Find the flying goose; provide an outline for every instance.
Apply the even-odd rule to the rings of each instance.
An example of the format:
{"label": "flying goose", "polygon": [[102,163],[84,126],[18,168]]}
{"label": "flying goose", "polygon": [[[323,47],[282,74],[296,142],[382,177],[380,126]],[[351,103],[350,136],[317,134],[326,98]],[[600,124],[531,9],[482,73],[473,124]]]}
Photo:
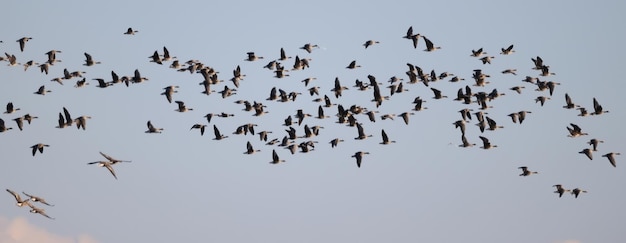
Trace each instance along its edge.
{"label": "flying goose", "polygon": [[36,196],[28,194],[24,192],[21,192],[28,197],[29,197],[30,200],[34,202],[39,202],[45,205],[50,206],[55,206],[53,205],[48,203],[41,197]]}
{"label": "flying goose", "polygon": [[16,123],[20,131],[24,130],[23,129],[23,123],[24,117],[22,116],[20,117],[18,117],[13,119]]}
{"label": "flying goose", "polygon": [[349,69],[353,69],[361,67],[361,66],[356,64],[356,60],[352,60],[354,61],[351,61],[349,65],[345,68]]}
{"label": "flying goose", "polygon": [[125,35],[135,35],[135,33],[139,32],[138,30],[134,30],[130,27],[129,27],[126,32],[122,33]]}
{"label": "flying goose", "polygon": [[571,194],[575,196],[576,199],[578,197],[580,193],[588,193],[586,192],[588,191],[577,188],[575,188],[571,190]]}
{"label": "flying goose", "polygon": [[535,98],[536,103],[539,102],[540,102],[541,106],[543,106],[546,101],[546,100],[550,100],[550,97],[540,96],[539,96]]}
{"label": "flying goose", "polygon": [[599,143],[604,143],[604,141],[593,138],[594,139],[592,139],[587,143],[592,146],[592,150],[595,151],[597,151],[597,147]]}
{"label": "flying goose", "polygon": [[522,170],[522,173],[518,176],[528,176],[534,174],[538,174],[538,172],[534,171],[529,171],[527,167],[526,166],[522,166],[517,168]]}
{"label": "flying goose", "polygon": [[172,101],[172,96],[173,94],[179,92],[174,89],[179,88],[179,86],[170,85],[172,86],[168,86],[162,89],[166,90],[160,95],[165,95],[168,102],[171,103]]}
{"label": "flying goose", "polygon": [[174,102],[178,104],[178,109],[176,109],[176,111],[181,112],[185,112],[193,110],[194,109],[186,107],[183,101],[176,101]]}
{"label": "flying goose", "polygon": [[501,72],[503,74],[510,74],[517,75],[517,69],[506,69]]}
{"label": "flying goose", "polygon": [[246,57],[248,58],[243,60],[248,61],[252,61],[250,62],[255,61],[260,59],[264,59],[262,58],[264,57],[256,56],[254,52],[247,52],[248,57]]}
{"label": "flying goose", "polygon": [[147,124],[148,130],[144,132],[147,133],[160,133],[165,129],[161,128],[158,128],[154,127],[150,120],[148,122],[147,120]]}
{"label": "flying goose", "polygon": [[389,140],[389,139],[387,134],[384,129],[381,130],[382,142],[380,144],[386,145],[391,143],[395,143],[397,141]]}
{"label": "flying goose", "polygon": [[514,50],[513,49],[514,45],[510,45],[509,47],[505,48],[501,48],[501,52],[500,54],[504,55],[508,55],[513,53],[514,52],[516,51]]}
{"label": "flying goose", "polygon": [[305,50],[309,53],[311,53],[314,47],[315,48],[319,48],[319,46],[315,44],[312,44],[308,43],[303,46],[299,48]]}
{"label": "flying goose", "polygon": [[472,54],[469,56],[476,57],[480,57],[481,55],[488,54],[482,50],[484,49],[482,47],[477,50],[472,50]]}
{"label": "flying goose", "polygon": [[43,153],[44,147],[49,147],[49,145],[48,144],[38,143],[30,147],[32,150],[32,156],[36,156],[35,155],[37,151],[37,150],[41,153]]}
{"label": "flying goose", "polygon": [[20,108],[15,108],[12,102],[8,102],[6,106],[6,112],[5,110],[4,114],[10,114],[16,111],[20,110]]}
{"label": "flying goose", "polygon": [[16,201],[16,205],[19,207],[25,206],[26,205],[30,205],[29,200],[31,199],[21,199],[20,195],[9,189],[6,189],[6,191],[13,195]]}
{"label": "flying goose", "polygon": [[568,93],[565,93],[565,97],[566,105],[562,107],[568,109],[572,109],[575,108],[580,107],[579,105],[575,105],[572,101],[570,95],[569,97]]}
{"label": "flying goose", "polygon": [[246,145],[247,149],[245,153],[244,151],[244,154],[252,154],[256,152],[260,152],[262,150],[255,150],[250,142],[248,141]]}
{"label": "flying goose", "polygon": [[94,61],[91,55],[85,52],[84,54],[86,58],[85,62],[86,63],[82,65],[88,66],[92,66],[96,64],[100,64],[102,62],[96,61]]}
{"label": "flying goose", "polygon": [[553,185],[553,187],[556,187],[556,191],[554,191],[554,193],[558,193],[560,198],[561,196],[562,198],[562,195],[566,192],[570,192],[570,190],[568,189],[564,189],[562,185],[560,184],[555,184],[557,185]]}
{"label": "flying goose", "polygon": [[272,153],[272,161],[269,162],[272,164],[277,164],[281,162],[285,162],[285,160],[281,160],[275,150],[275,148]]}
{"label": "flying goose", "polygon": [[108,161],[94,161],[96,162],[92,162],[86,163],[90,165],[92,164],[96,164],[100,167],[104,167],[108,169],[111,174],[113,175],[116,180],[118,179],[113,168],[112,167],[113,163]]}
{"label": "flying goose", "polygon": [[490,143],[488,138],[481,136],[478,137],[482,140],[483,144],[484,145],[480,147],[484,149],[488,149],[492,148],[497,147],[497,145],[493,145]]}
{"label": "flying goose", "polygon": [[353,155],[351,157],[355,158],[356,160],[357,167],[360,168],[362,160],[363,155],[368,154],[370,153],[368,152],[359,151],[357,152]]}
{"label": "flying goose", "polygon": [[85,130],[86,128],[86,123],[87,119],[91,119],[91,117],[89,116],[84,116],[84,115],[75,119],[74,121],[76,124],[77,129],[83,128],[81,129]]}
{"label": "flying goose", "polygon": [[497,129],[504,128],[503,126],[498,126],[495,121],[496,120],[491,119],[490,117],[486,116],[485,118],[487,122],[488,126],[488,130],[492,130],[492,131]]}
{"label": "flying goose", "polygon": [[463,143],[457,146],[462,147],[471,147],[477,145],[474,143],[469,143],[465,136],[464,135],[463,133],[461,137],[462,142]]}
{"label": "flying goose", "polygon": [[369,46],[380,43],[381,42],[373,40],[370,40],[366,41],[363,45],[365,48],[366,50]]}
{"label": "flying goose", "polygon": [[190,130],[195,129],[200,129],[201,135],[201,137],[204,133],[205,129],[207,125],[201,124],[196,124],[192,125],[192,126]]}
{"label": "flying goose", "polygon": [[593,160],[592,150],[588,148],[586,148],[579,152],[580,154],[584,154],[591,160]]}
{"label": "flying goose", "polygon": [[102,156],[106,158],[111,164],[112,165],[117,163],[126,162],[131,162],[133,161],[126,160],[122,160],[116,159],[103,153],[104,152],[99,152]]}
{"label": "flying goose", "polygon": [[603,110],[603,108],[596,99],[594,96],[593,100],[593,104],[594,112],[590,114],[593,115],[600,115],[604,113],[609,113],[609,111],[605,110]]}
{"label": "flying goose", "polygon": [[50,219],[54,219],[53,220],[55,219],[51,217],[46,214],[44,209],[38,208],[32,205],[33,204],[29,204],[27,205],[31,208],[30,212],[33,213],[35,213],[40,214]]}
{"label": "flying goose", "polygon": [[27,42],[33,38],[31,37],[23,37],[19,39],[15,42],[19,42],[20,50],[22,53],[24,50],[25,46],[26,42]]}
{"label": "flying goose", "polygon": [[34,94],[43,95],[44,95],[49,92],[53,92],[51,90],[47,90],[45,89],[45,85],[41,85],[43,86],[40,86],[36,92],[34,92]]}
{"label": "flying goose", "polygon": [[228,136],[222,135],[216,125],[213,125],[214,132],[215,138],[212,140],[221,140],[227,138],[228,138]]}
{"label": "flying goose", "polygon": [[434,51],[438,49],[440,49],[442,48],[438,46],[434,46],[434,45],[429,39],[424,36],[422,36],[426,44],[426,49],[424,51],[430,52]]}
{"label": "flying goose", "polygon": [[569,124],[573,127],[572,128],[568,127],[565,127],[568,129],[569,133],[568,137],[576,137],[586,135],[588,135],[588,133],[583,133],[581,128],[577,125],[572,123]]}
{"label": "flying goose", "polygon": [[616,164],[614,156],[617,155],[622,155],[619,153],[615,152],[612,152],[602,155],[602,157],[606,157],[614,168],[615,166],[616,168]]}
{"label": "flying goose", "polygon": [[5,120],[0,119],[0,132],[4,132],[12,129],[12,127],[6,127],[4,121]]}
{"label": "flying goose", "polygon": [[491,64],[491,60],[496,57],[492,56],[486,56],[484,57],[483,57],[479,59],[482,63],[483,64]]}
{"label": "flying goose", "polygon": [[402,117],[405,124],[408,125],[409,123],[409,115],[413,115],[416,113],[408,112],[404,112],[398,115],[398,116]]}

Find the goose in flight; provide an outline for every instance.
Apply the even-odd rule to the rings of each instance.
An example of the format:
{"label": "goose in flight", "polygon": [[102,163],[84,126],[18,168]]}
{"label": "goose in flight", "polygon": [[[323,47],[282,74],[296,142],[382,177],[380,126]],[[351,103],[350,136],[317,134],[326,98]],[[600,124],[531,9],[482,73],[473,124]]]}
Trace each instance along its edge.
{"label": "goose in flight", "polygon": [[395,143],[397,141],[389,140],[389,139],[387,134],[384,129],[381,130],[382,142],[380,144],[386,145],[391,143]]}
{"label": "goose in flight", "polygon": [[102,63],[98,61],[94,61],[91,55],[85,52],[84,54],[86,58],[85,62],[86,63],[82,65],[88,66],[92,66],[96,64],[100,64]]}
{"label": "goose in flight", "polygon": [[92,164],[96,164],[100,167],[104,167],[108,169],[111,174],[113,175],[116,180],[118,179],[112,166],[113,164],[112,162],[106,161],[94,161],[96,162],[92,162],[86,163],[90,165]]}
{"label": "goose in flight", "polygon": [[201,124],[194,124],[191,128],[190,130],[195,129],[200,129],[201,135],[201,137],[204,133],[205,129],[207,125]]}
{"label": "goose in flight", "polygon": [[106,158],[112,165],[117,163],[126,162],[131,162],[133,161],[127,160],[122,160],[116,159],[103,153],[104,152],[99,152],[102,156]]}
{"label": "goose in flight", "polygon": [[538,172],[534,171],[530,171],[526,166],[522,166],[517,168],[522,170],[522,173],[518,176],[528,176],[534,174],[538,174]]}
{"label": "goose in flight", "polygon": [[424,51],[430,52],[434,51],[438,49],[440,49],[442,48],[438,46],[434,46],[434,45],[429,39],[424,36],[422,36],[426,44],[426,49]]}
{"label": "goose in flight", "polygon": [[593,100],[593,104],[594,112],[590,114],[593,115],[600,115],[604,113],[609,113],[609,111],[605,110],[603,110],[603,108],[596,99],[594,96]]}
{"label": "goose in flight", "polygon": [[514,45],[513,44],[508,47],[506,48],[501,48],[501,52],[500,54],[504,55],[508,55],[513,53],[514,52],[516,51],[514,50],[513,49]]}
{"label": "goose in flight", "polygon": [[591,149],[587,148],[584,149],[578,153],[583,154],[584,154],[591,160],[593,160],[592,151]]}
{"label": "goose in flight", "polygon": [[285,160],[281,160],[275,150],[275,148],[272,153],[272,161],[269,163],[273,164],[277,164],[281,162],[285,162]]}
{"label": "goose in flight", "polygon": [[566,192],[570,192],[570,190],[568,189],[562,188],[564,187],[560,184],[555,184],[557,185],[553,185],[553,187],[556,187],[556,191],[554,191],[554,193],[558,193],[559,195],[559,197],[563,197],[561,196]]}
{"label": "goose in flight", "polygon": [[45,89],[45,85],[41,85],[43,86],[40,86],[36,92],[34,92],[34,94],[43,95],[44,95],[49,92],[53,92],[51,90],[47,90]]}
{"label": "goose in flight", "polygon": [[6,106],[6,112],[5,110],[4,114],[10,114],[16,111],[20,110],[20,108],[15,108],[12,102],[8,102]]}
{"label": "goose in flight", "polygon": [[569,127],[565,127],[568,129],[569,133],[568,137],[576,137],[585,135],[589,135],[587,133],[583,133],[581,128],[577,125],[572,123],[569,124],[573,127],[571,128]]}
{"label": "goose in flight", "polygon": [[487,53],[488,52],[484,52],[482,47],[477,50],[472,50],[472,54],[469,56],[476,57],[480,57],[482,55],[486,55]]}
{"label": "goose in flight", "polygon": [[319,48],[319,46],[315,44],[312,44],[308,43],[303,46],[299,48],[302,49],[308,52],[309,53],[311,53],[314,47],[315,48]]}
{"label": "goose in flight", "polygon": [[480,147],[484,149],[488,149],[493,148],[498,146],[496,145],[492,145],[489,140],[488,138],[481,136],[478,137],[482,140],[483,144],[484,145]]}
{"label": "goose in flight", "polygon": [[40,153],[43,153],[44,147],[49,147],[49,145],[48,144],[38,143],[30,147],[32,150],[32,156],[36,156],[35,155],[38,150]]}
{"label": "goose in flight", "polygon": [[184,112],[194,110],[191,108],[186,107],[183,101],[175,101],[178,105],[178,109],[175,110],[179,112]]}
{"label": "goose in flight", "polygon": [[357,167],[360,168],[363,156],[363,155],[368,154],[370,153],[368,152],[359,151],[357,152],[353,155],[351,157],[355,158],[356,160]]}
{"label": "goose in flight", "polygon": [[262,58],[264,57],[256,56],[254,52],[247,52],[248,57],[246,57],[248,58],[243,60],[248,61],[252,61],[250,62],[255,61],[260,59],[264,59]]}
{"label": "goose in flight", "polygon": [[362,45],[365,47],[366,50],[369,46],[375,45],[373,44],[378,44],[381,42],[373,40],[369,40],[367,41]]}
{"label": "goose in flight", "polygon": [[227,136],[226,136],[220,133],[220,132],[216,125],[213,125],[214,132],[215,138],[212,140],[221,140],[227,138],[229,137]]}
{"label": "goose in flight", "polygon": [[345,68],[349,69],[353,69],[361,67],[361,66],[356,64],[356,60],[352,60],[354,61],[351,61],[349,65]]}
{"label": "goose in flight", "polygon": [[331,144],[331,148],[333,148],[337,146],[340,142],[344,142],[344,140],[342,139],[336,138],[332,140],[329,143]]}
{"label": "goose in flight", "polygon": [[575,105],[572,101],[570,95],[569,97],[568,93],[565,93],[565,97],[566,105],[562,107],[568,109],[570,109],[581,107],[579,105]]}
{"label": "goose in flight", "polygon": [[41,197],[36,196],[28,194],[24,192],[21,192],[28,197],[29,197],[30,200],[34,202],[38,202],[48,206],[55,206],[47,202]]}
{"label": "goose in flight", "polygon": [[148,130],[144,132],[147,133],[163,133],[161,132],[165,129],[161,128],[158,128],[154,127],[150,120],[147,123]]}
{"label": "goose in flight", "polygon": [[173,94],[179,92],[174,89],[179,88],[179,86],[170,85],[172,86],[168,86],[162,89],[166,90],[160,95],[165,95],[168,102],[171,103],[172,101],[172,96]]}
{"label": "goose in flight", "polygon": [[31,208],[30,212],[32,213],[36,213],[44,216],[50,219],[54,219],[53,220],[55,219],[51,217],[46,214],[44,209],[38,208],[32,205],[33,204],[29,204],[27,205]]}
{"label": "goose in flight", "polygon": [[587,143],[592,146],[592,150],[595,151],[597,151],[597,147],[599,143],[604,143],[604,141],[593,138],[594,139],[592,139]]}
{"label": "goose in flight", "polygon": [[580,193],[588,193],[586,192],[588,191],[577,188],[575,188],[571,190],[571,194],[575,196],[576,199],[578,197]]}
{"label": "goose in flight", "polygon": [[86,128],[86,123],[87,119],[91,119],[91,117],[89,116],[81,116],[77,118],[74,121],[76,124],[77,129],[81,129],[81,127],[84,131]]}
{"label": "goose in flight", "polygon": [[19,194],[9,189],[6,189],[6,191],[13,195],[16,201],[16,205],[19,207],[25,206],[26,205],[30,205],[29,200],[31,199],[22,199]]}
{"label": "goose in flight", "polygon": [[140,31],[136,30],[132,29],[134,28],[129,27],[126,32],[122,33],[125,35],[134,35],[138,32]]}
{"label": "goose in flight", "polygon": [[250,142],[248,141],[246,145],[247,150],[245,150],[247,151],[243,153],[245,154],[252,154],[256,152],[260,152],[262,150],[255,150]]}
{"label": "goose in flight", "polygon": [[15,42],[19,42],[20,50],[22,53],[24,50],[25,46],[26,42],[27,42],[33,38],[31,37],[24,37],[19,39]]}
{"label": "goose in flight", "polygon": [[12,127],[6,127],[5,124],[4,120],[0,119],[0,132],[4,132],[12,129]]}
{"label": "goose in flight", "polygon": [[616,164],[614,156],[617,155],[621,155],[620,153],[612,152],[602,155],[602,157],[606,157],[609,161],[613,167],[616,167]]}

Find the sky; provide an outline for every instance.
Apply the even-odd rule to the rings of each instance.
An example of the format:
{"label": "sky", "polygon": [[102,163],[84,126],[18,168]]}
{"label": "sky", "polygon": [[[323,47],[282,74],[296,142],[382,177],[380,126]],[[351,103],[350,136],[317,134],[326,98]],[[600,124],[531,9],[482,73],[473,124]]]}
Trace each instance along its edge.
{"label": "sky", "polygon": [[[489,1],[381,2],[329,1],[303,2],[271,1],[187,1],[183,3],[118,1],[94,2],[58,1],[33,4],[28,1],[9,1],[4,10],[5,21],[0,31],[0,51],[15,56],[21,65],[30,60],[44,64],[48,50],[61,50],[46,76],[37,67],[9,66],[7,61],[0,62],[0,106],[12,101],[18,111],[0,116],[11,130],[0,133],[0,184],[6,189],[41,196],[55,206],[33,203],[55,220],[31,213],[28,207],[19,208],[9,192],[0,199],[0,241],[9,243],[52,242],[380,242],[479,242],[606,243],[626,241],[622,220],[626,215],[626,195],[620,187],[626,184],[624,157],[617,155],[615,168],[602,155],[611,152],[625,152],[626,132],[619,128],[626,120],[619,91],[626,87],[619,77],[626,50],[617,47],[626,41],[626,32],[617,26],[624,21],[625,2],[609,1],[600,4],[581,1]],[[288,149],[260,141],[258,135],[232,134],[239,125],[256,124],[255,131],[271,131],[269,139],[287,136],[283,120],[300,109],[314,117],[320,104],[311,100],[328,95],[335,106],[324,108],[327,119],[305,118],[302,125],[293,124],[298,136],[304,135],[303,125],[323,127],[316,137],[295,139],[295,143],[315,141],[312,152],[291,154]],[[489,102],[488,116],[504,128],[480,133],[475,116],[467,124],[466,136],[473,147],[461,148],[461,132],[452,124],[461,118],[459,110],[466,108],[479,111],[477,103],[466,105],[454,100],[457,90],[468,85],[474,93],[497,91],[505,94]],[[163,53],[164,46],[178,61],[197,60],[215,69],[223,82],[211,86],[215,91],[233,87],[232,72],[238,65],[245,76],[234,95],[222,99],[219,93],[202,94],[202,75],[169,68],[171,60],[160,65],[149,61],[153,52]],[[407,91],[394,94],[376,108],[371,89],[360,91],[354,86],[355,80],[367,81],[368,74],[377,78],[382,94],[389,97],[388,80],[394,76],[401,78]],[[357,129],[337,122],[337,104],[347,109],[353,104],[378,113],[374,123],[361,113],[354,116],[371,138],[356,141]],[[450,77],[428,84],[408,82],[408,62],[426,71],[447,72],[465,80],[449,83]],[[290,71],[280,79],[263,66],[278,58],[282,47],[291,59],[280,62],[290,70],[296,57],[310,59],[310,68]],[[137,69],[148,81],[97,88],[95,78],[111,80],[111,70],[121,76],[132,76]],[[89,116],[86,129],[55,128],[64,106],[74,117]],[[609,114],[581,117],[576,109],[564,109],[566,93],[579,105],[592,112],[595,97]],[[442,48],[428,53],[423,38],[414,49],[411,40],[402,38],[410,27]],[[113,165],[117,180],[104,168],[86,163],[105,160],[98,152],[133,162]],[[63,76],[63,69],[82,72],[89,85],[76,89],[76,78],[57,83],[49,80]],[[272,88],[302,93],[294,101],[282,102],[267,100]],[[172,99],[183,101],[192,111],[181,112],[160,93],[169,85],[179,86]],[[528,76],[558,83],[552,95],[521,79]],[[263,102],[267,114],[255,117],[236,100]],[[555,75],[540,77],[531,59],[539,56]],[[591,161],[581,153],[591,138],[602,140]],[[490,76],[485,87],[473,86],[472,72],[477,68]],[[577,198],[567,193],[559,198],[554,185],[587,190]],[[28,113],[38,117],[20,131],[13,119]],[[485,65],[470,53],[480,47],[494,60]],[[381,115],[414,112],[407,125],[399,118],[381,120]],[[573,138],[567,136],[570,123],[578,124],[587,135]],[[337,99],[331,91],[336,78],[348,89]],[[508,113],[530,111],[522,124],[513,123]],[[412,112],[414,98],[421,97],[427,109]],[[163,130],[160,134],[146,134],[148,120]],[[32,156],[30,145],[48,143],[43,152]],[[234,117],[213,117],[209,124],[205,114],[231,112]],[[521,165],[539,173],[527,177],[519,176]],[[480,135],[488,138],[496,148],[483,150]],[[85,51],[101,64],[85,67]],[[365,151],[360,169],[352,156],[358,151]],[[228,138],[214,141],[213,124]],[[436,100],[430,88],[440,89],[448,98]],[[383,128],[394,144],[380,145]],[[319,45],[310,54],[299,48],[308,43]],[[16,39],[32,37],[21,52]],[[285,162],[271,165],[273,149]],[[245,61],[247,52],[255,52],[262,60]],[[514,44],[514,54],[500,55],[501,49]],[[204,135],[192,127],[195,123],[208,125]],[[319,86],[320,95],[309,96],[308,87]],[[248,141],[260,152],[244,154]],[[44,95],[32,94],[42,85],[51,92]],[[537,96],[551,97],[543,106],[534,101]],[[333,149],[329,142],[336,137],[345,140]],[[508,89],[514,86],[526,86],[520,94]],[[128,26],[138,31],[135,35],[124,35]],[[500,73],[506,69],[517,69],[517,75]],[[354,59],[361,68],[345,68]],[[367,39],[381,42],[364,48]],[[301,80],[315,78],[307,87]]]}

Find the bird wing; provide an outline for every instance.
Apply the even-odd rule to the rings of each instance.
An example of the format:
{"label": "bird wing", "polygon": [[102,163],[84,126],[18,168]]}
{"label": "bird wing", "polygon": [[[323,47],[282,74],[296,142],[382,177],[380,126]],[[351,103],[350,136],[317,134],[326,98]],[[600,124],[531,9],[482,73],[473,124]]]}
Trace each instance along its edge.
{"label": "bird wing", "polygon": [[22,201],[20,195],[9,189],[6,189],[6,191],[10,193],[15,197],[16,201],[20,202]]}

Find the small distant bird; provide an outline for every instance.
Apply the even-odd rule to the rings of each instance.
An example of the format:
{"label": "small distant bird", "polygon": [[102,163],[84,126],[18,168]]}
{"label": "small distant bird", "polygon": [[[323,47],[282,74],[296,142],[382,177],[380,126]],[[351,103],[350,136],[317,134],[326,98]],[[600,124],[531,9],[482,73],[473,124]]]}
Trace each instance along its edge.
{"label": "small distant bird", "polygon": [[522,166],[517,168],[522,170],[522,173],[518,176],[528,176],[534,174],[538,174],[538,172],[534,171],[529,171],[527,167],[526,166]]}
{"label": "small distant bird", "polygon": [[53,220],[55,219],[49,216],[45,213],[44,209],[38,208],[32,205],[33,204],[28,204],[29,208],[30,206],[31,208],[30,212],[32,213],[36,213],[44,216],[50,219],[54,219]]}
{"label": "small distant bird", "polygon": [[243,60],[248,61],[255,61],[260,59],[264,59],[262,58],[264,57],[256,56],[254,52],[247,52],[248,58]]}
{"label": "small distant bird", "polygon": [[275,148],[272,153],[272,161],[269,163],[273,164],[277,164],[281,162],[285,162],[285,160],[281,160],[275,150]]}
{"label": "small distant bird", "polygon": [[161,128],[158,128],[154,127],[150,120],[147,123],[148,130],[144,132],[147,133],[163,133],[161,132],[165,129]]}
{"label": "small distant bird", "polygon": [[16,205],[19,207],[25,206],[26,205],[30,205],[29,200],[30,199],[21,199],[20,195],[9,189],[6,189],[6,191],[13,195],[16,201]]}
{"label": "small distant bird", "polygon": [[6,127],[5,124],[4,120],[0,119],[0,132],[4,132],[12,129],[12,127]]}
{"label": "small distant bird", "polygon": [[86,63],[82,65],[88,66],[92,66],[96,64],[100,64],[102,62],[96,61],[94,61],[91,55],[85,52],[84,54],[86,58],[85,62]]}
{"label": "small distant bird", "polygon": [[568,138],[569,137],[576,137],[585,135],[589,135],[587,133],[583,133],[581,128],[577,125],[572,123],[569,124],[573,127],[572,128],[568,127],[567,128],[569,132]]}
{"label": "small distant bird", "polygon": [[35,155],[38,150],[40,153],[43,153],[44,147],[49,147],[49,145],[48,144],[38,143],[30,147],[32,150],[32,156],[36,156]]}
{"label": "small distant bird", "polygon": [[596,99],[594,96],[593,100],[593,104],[594,112],[590,114],[593,115],[600,115],[604,113],[608,113],[610,111],[604,110],[603,109],[603,108]]}
{"label": "small distant bird", "polygon": [[319,48],[319,46],[315,44],[312,44],[308,43],[303,46],[299,48],[305,50],[309,53],[311,53],[314,47],[315,48]]}
{"label": "small distant bird", "polygon": [[617,155],[621,155],[620,153],[612,152],[602,155],[602,157],[606,157],[609,161],[613,167],[616,167],[616,164],[614,156]]}
{"label": "small distant bird", "polygon": [[138,32],[140,31],[134,30],[133,30],[130,26],[124,34],[127,35],[134,35]]}
{"label": "small distant bird", "polygon": [[30,37],[24,37],[19,39],[15,42],[19,42],[20,50],[22,53],[24,50],[25,46],[26,42],[27,42],[33,38]]}
{"label": "small distant bird", "polygon": [[391,143],[395,143],[397,141],[389,140],[389,139],[387,134],[384,129],[381,130],[382,142],[380,144],[386,145]]}
{"label": "small distant bird", "polygon": [[353,69],[361,67],[361,66],[356,64],[356,60],[354,60],[345,68],[349,69]]}
{"label": "small distant bird", "polygon": [[168,86],[162,89],[166,90],[160,95],[165,95],[168,102],[171,103],[173,94],[179,92],[174,89],[179,88],[179,86],[170,85],[172,86]]}
{"label": "small distant bird", "polygon": [[592,150],[595,151],[597,151],[597,147],[599,143],[604,143],[604,141],[593,138],[594,139],[592,139],[587,143],[592,146]]}
{"label": "small distant bird", "polygon": [[201,135],[201,137],[204,133],[205,129],[207,125],[201,124],[196,124],[192,125],[192,126],[190,130],[195,129],[200,129]]}
{"label": "small distant bird", "polygon": [[482,50],[484,49],[482,48],[477,49],[479,50],[472,50],[472,54],[469,56],[476,57],[480,57],[481,55],[488,54]]}
{"label": "small distant bird", "polygon": [[369,46],[380,43],[379,41],[369,40],[367,41],[362,45],[365,47],[366,50]]}
{"label": "small distant bird", "polygon": [[183,101],[175,101],[178,105],[178,109],[175,110],[179,112],[184,112],[194,110],[191,108],[186,107]]}
{"label": "small distant bird", "polygon": [[509,47],[505,48],[501,48],[502,52],[500,54],[504,55],[508,55],[516,51],[514,50],[513,49],[514,45],[510,45]]}
{"label": "small distant bird", "polygon": [[247,151],[243,153],[245,154],[252,154],[256,152],[260,152],[260,150],[255,150],[250,142],[248,141],[246,145],[247,150],[245,150]]}
{"label": "small distant bird", "polygon": [[580,193],[588,193],[586,192],[588,191],[577,188],[575,188],[571,190],[571,194],[575,196],[576,199],[578,197]]}
{"label": "small distant bird", "polygon": [[104,167],[108,169],[111,174],[113,175],[116,180],[118,179],[113,168],[112,167],[112,163],[107,161],[94,161],[96,162],[92,162],[86,163],[90,165],[92,164],[96,164],[100,167]]}
{"label": "small distant bird", "polygon": [[343,142],[344,140],[337,138],[334,139],[329,142],[331,144],[331,148],[337,147],[336,146],[340,143],[338,142]]}
{"label": "small distant bird", "polygon": [[578,153],[583,154],[584,154],[591,160],[593,160],[592,151],[591,149],[587,148],[584,149]]}
{"label": "small distant bird", "polygon": [[484,145],[480,148],[487,149],[493,148],[498,146],[496,145],[492,145],[489,140],[488,138],[481,136],[478,137],[482,140],[483,144]]}
{"label": "small distant bird", "polygon": [[357,167],[360,168],[363,156],[363,155],[368,154],[370,153],[368,152],[359,151],[357,152],[353,155],[351,157],[355,158],[356,160]]}
{"label": "small distant bird", "polygon": [[215,138],[212,140],[221,140],[229,137],[224,135],[219,131],[219,130],[216,125],[213,125],[214,133]]}
{"label": "small distant bird", "polygon": [[554,191],[554,193],[558,193],[560,198],[561,196],[562,198],[562,196],[565,192],[569,192],[571,190],[563,188],[564,187],[560,184],[555,184],[557,185],[553,185],[553,187],[556,187],[556,191]]}
{"label": "small distant bird", "polygon": [[55,206],[53,205],[48,203],[41,197],[36,196],[28,194],[24,192],[21,192],[25,195],[28,196],[30,200],[34,202],[38,202],[48,206]]}
{"label": "small distant bird", "polygon": [[422,36],[426,44],[426,49],[424,51],[430,52],[434,51],[438,49],[440,49],[442,48],[438,46],[434,46],[434,45],[429,39],[424,36]]}

